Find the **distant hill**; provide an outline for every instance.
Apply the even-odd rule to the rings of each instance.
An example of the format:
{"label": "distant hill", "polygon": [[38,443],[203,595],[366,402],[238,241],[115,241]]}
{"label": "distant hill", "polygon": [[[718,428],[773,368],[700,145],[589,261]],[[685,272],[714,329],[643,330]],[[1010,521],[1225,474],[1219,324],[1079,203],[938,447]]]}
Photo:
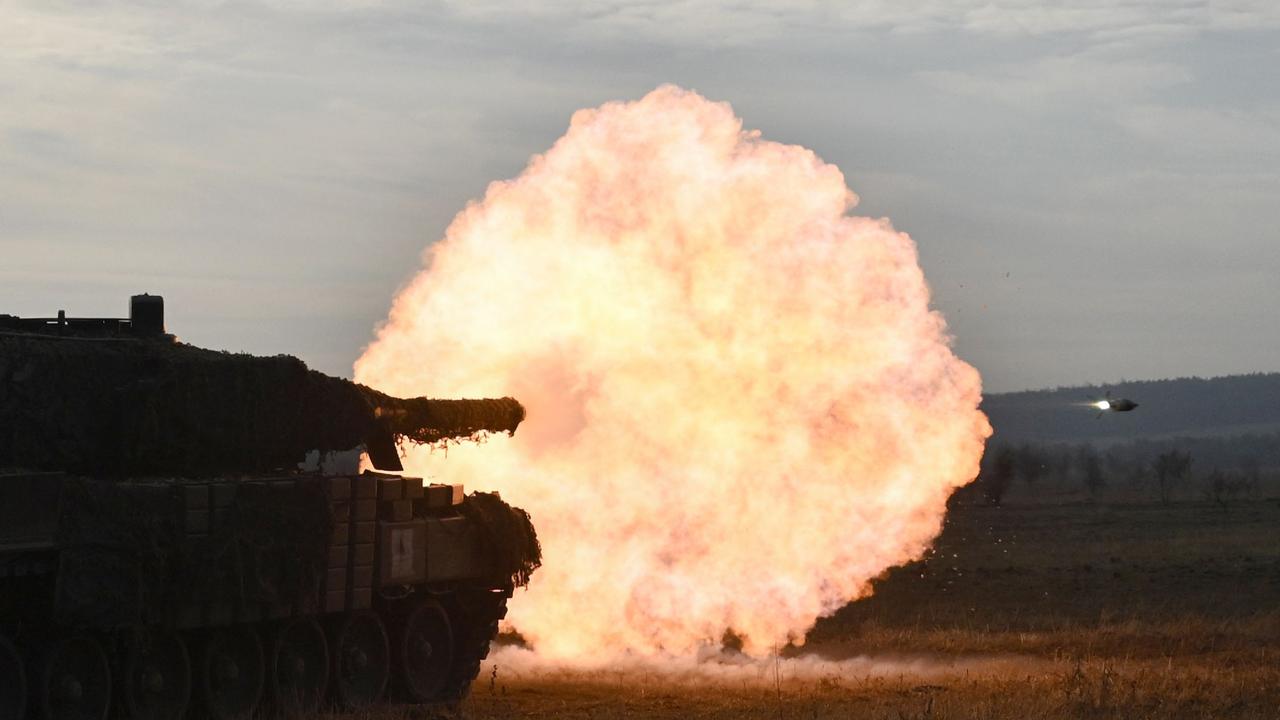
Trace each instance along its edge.
{"label": "distant hill", "polygon": [[[1077,442],[1108,443],[1147,438],[1275,433],[1280,431],[1280,373],[1259,373],[1205,379],[1196,377],[1151,381],[1127,382],[1106,386],[1084,386],[986,395],[982,405],[996,431],[995,442]],[[1105,413],[1099,419],[1097,410],[1085,405],[1091,400],[1102,398],[1109,389],[1115,398],[1129,398],[1141,406],[1129,413]]]}

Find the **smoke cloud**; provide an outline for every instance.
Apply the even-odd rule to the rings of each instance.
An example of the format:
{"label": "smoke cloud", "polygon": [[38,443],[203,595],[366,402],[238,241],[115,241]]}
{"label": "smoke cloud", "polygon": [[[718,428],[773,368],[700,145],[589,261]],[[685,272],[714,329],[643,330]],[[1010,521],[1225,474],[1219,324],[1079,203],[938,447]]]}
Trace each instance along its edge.
{"label": "smoke cloud", "polygon": [[493,183],[425,254],[425,268],[397,297],[387,321],[356,365],[356,380],[395,394],[451,397],[513,395],[526,405],[529,417],[513,438],[448,449],[406,447],[407,470],[477,489],[494,489],[530,511],[544,545],[545,563],[526,592],[513,599],[510,620],[543,658],[586,663],[626,655],[691,655],[732,629],[754,653],[788,641],[800,642],[815,619],[868,592],[869,579],[922,553],[938,533],[950,492],[975,476],[989,426],[979,410],[979,373],[953,355],[943,318],[932,309],[913,241],[884,220],[850,215],[857,200],[840,171],[805,148],[770,142],[743,128],[730,106],[666,85],[639,99],[576,112],[565,135],[513,180]]}

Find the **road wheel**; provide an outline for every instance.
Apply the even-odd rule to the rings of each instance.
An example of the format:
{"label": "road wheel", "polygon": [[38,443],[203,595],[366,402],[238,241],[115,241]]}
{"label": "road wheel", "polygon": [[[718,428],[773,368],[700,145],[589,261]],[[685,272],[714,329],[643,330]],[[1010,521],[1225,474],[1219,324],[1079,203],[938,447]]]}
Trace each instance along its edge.
{"label": "road wheel", "polygon": [[6,638],[0,635],[0,678],[8,678],[6,682],[0,683],[0,720],[23,720],[26,711],[27,695],[27,686],[25,669],[22,656]]}
{"label": "road wheel", "polygon": [[395,658],[400,685],[410,701],[421,703],[439,699],[446,688],[453,660],[453,636],[448,614],[439,602],[429,599],[418,604],[403,618],[403,626],[395,645]]}
{"label": "road wheel", "polygon": [[321,704],[327,686],[329,657],[325,635],[313,618],[299,618],[282,624],[275,636],[271,668],[272,697],[279,709],[289,712],[314,710]]}
{"label": "road wheel", "polygon": [[371,611],[360,611],[340,617],[335,627],[331,644],[333,689],[338,702],[346,709],[362,709],[374,704],[382,695],[390,677],[390,650],[386,631],[378,615]]}
{"label": "road wheel", "polygon": [[111,705],[111,675],[106,654],[97,640],[87,635],[78,635],[57,640],[45,654],[41,664],[37,703],[44,720],[105,720]]}
{"label": "road wheel", "polygon": [[191,666],[186,644],[179,635],[170,631],[155,629],[145,634],[127,651],[121,688],[125,707],[131,720],[179,720],[183,717],[189,700],[191,688]]}
{"label": "road wheel", "polygon": [[204,709],[210,720],[236,720],[251,716],[257,707],[263,691],[264,681],[264,662],[262,644],[255,630],[250,625],[215,630],[204,643],[198,668],[200,694]]}

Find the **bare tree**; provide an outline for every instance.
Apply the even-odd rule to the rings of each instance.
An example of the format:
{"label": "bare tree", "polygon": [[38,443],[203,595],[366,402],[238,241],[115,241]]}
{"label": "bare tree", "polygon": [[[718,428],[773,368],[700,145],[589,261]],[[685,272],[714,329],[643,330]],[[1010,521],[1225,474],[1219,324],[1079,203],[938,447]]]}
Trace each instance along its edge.
{"label": "bare tree", "polygon": [[1189,453],[1172,449],[1157,456],[1153,462],[1152,471],[1155,477],[1160,497],[1162,503],[1169,504],[1174,488],[1184,480],[1190,471],[1193,460]]}
{"label": "bare tree", "polygon": [[1148,470],[1147,463],[1142,459],[1133,459],[1128,464],[1125,474],[1126,480],[1128,485],[1131,490],[1141,490],[1146,483]]}
{"label": "bare tree", "polygon": [[1018,473],[1028,485],[1033,485],[1049,472],[1049,458],[1043,451],[1028,443],[1024,443],[1017,449],[1016,468]]}
{"label": "bare tree", "polygon": [[980,483],[983,496],[987,503],[993,506],[1000,506],[1002,501],[1014,478],[1016,459],[1015,452],[1007,446],[1002,446],[995,454],[991,464],[984,471],[980,477]]}
{"label": "bare tree", "polygon": [[1242,478],[1245,484],[1247,493],[1255,500],[1259,498],[1261,491],[1261,469],[1259,461],[1256,457],[1249,457],[1242,463],[1241,468]]}
{"label": "bare tree", "polygon": [[1214,503],[1225,513],[1233,501],[1248,490],[1249,481],[1245,478],[1234,473],[1226,473],[1215,468],[1205,479],[1203,493],[1206,499]]}
{"label": "bare tree", "polygon": [[1106,488],[1106,478],[1102,468],[1102,464],[1095,453],[1083,454],[1083,480],[1085,488],[1092,497],[1096,498]]}

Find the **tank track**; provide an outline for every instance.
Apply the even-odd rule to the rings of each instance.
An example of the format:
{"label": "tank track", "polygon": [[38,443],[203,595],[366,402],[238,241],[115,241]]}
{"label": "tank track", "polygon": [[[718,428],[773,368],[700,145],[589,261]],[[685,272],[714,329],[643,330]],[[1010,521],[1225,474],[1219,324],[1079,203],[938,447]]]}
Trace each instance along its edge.
{"label": "tank track", "polygon": [[[285,618],[173,632],[166,636],[176,652],[189,658],[189,683],[169,710],[142,709],[125,688],[136,661],[135,654],[149,632],[168,632],[157,628],[134,628],[110,632],[85,632],[48,625],[34,633],[29,626],[0,626],[0,710],[0,720],[57,720],[86,718],[152,720],[232,720],[239,717],[304,716],[327,710],[364,712],[388,703],[407,702],[453,710],[466,698],[498,631],[498,623],[506,614],[507,594],[500,590],[466,589],[443,594],[412,597],[374,610]],[[443,677],[431,683],[437,689],[431,697],[406,698],[394,679],[403,668],[396,667],[397,615],[417,603],[432,603],[444,608],[452,638],[452,656]],[[353,616],[375,617],[386,634],[389,660],[382,689],[361,707],[344,700],[338,688],[337,637]],[[252,668],[242,662],[236,673],[246,676],[261,675],[257,701],[249,702],[248,712],[218,712],[208,690],[216,682],[208,668],[218,665],[207,661],[212,643],[234,636],[255,639],[261,649],[262,667]],[[315,695],[300,708],[287,701],[287,679],[278,676],[284,652],[279,646],[294,627],[320,627],[327,679],[321,681]],[[73,687],[79,695],[88,696],[95,687],[110,695],[100,713],[77,711],[69,715],[49,708],[65,701],[65,697],[51,697],[40,688],[50,682],[57,688]],[[103,676],[63,677],[64,670],[50,670],[53,654],[62,651],[79,654],[67,667],[84,666],[84,656],[103,660]],[[13,681],[27,685],[24,693],[16,689]]]}

